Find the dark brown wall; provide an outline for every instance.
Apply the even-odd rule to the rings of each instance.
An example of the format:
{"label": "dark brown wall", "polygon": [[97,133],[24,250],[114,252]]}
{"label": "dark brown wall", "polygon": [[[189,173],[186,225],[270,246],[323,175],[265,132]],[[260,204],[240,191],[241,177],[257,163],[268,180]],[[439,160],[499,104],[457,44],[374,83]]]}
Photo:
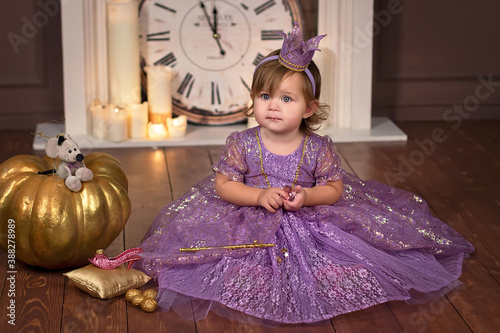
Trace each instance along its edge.
{"label": "dark brown wall", "polygon": [[373,114],[400,120],[444,120],[456,122],[460,119],[479,118],[500,118],[500,26],[497,21],[500,10],[500,2],[495,0],[474,1],[470,0],[423,0],[413,1],[375,0],[375,6],[373,94]]}
{"label": "dark brown wall", "polygon": [[35,128],[36,123],[41,123],[51,120],[60,120],[63,116],[62,52],[61,47],[61,31],[59,1],[51,0],[32,0],[16,1],[0,0],[0,12],[2,16],[0,22],[0,129]]}

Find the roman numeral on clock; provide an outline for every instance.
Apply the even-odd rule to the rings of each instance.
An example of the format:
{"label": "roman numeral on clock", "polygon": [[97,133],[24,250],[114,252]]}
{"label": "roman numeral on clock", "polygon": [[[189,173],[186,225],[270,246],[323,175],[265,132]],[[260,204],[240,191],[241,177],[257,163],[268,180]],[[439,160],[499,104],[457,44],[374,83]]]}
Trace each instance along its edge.
{"label": "roman numeral on clock", "polygon": [[176,60],[177,60],[174,54],[172,52],[168,54],[154,63],[154,65],[162,65],[166,66],[173,65],[170,67],[174,67],[175,65]]}
{"label": "roman numeral on clock", "polygon": [[253,62],[253,65],[257,66],[265,57],[265,56],[259,53],[258,53],[256,57]]}
{"label": "roman numeral on clock", "polygon": [[250,87],[249,86],[244,80],[241,76],[240,79],[242,83],[249,92],[251,91]]}
{"label": "roman numeral on clock", "polygon": [[[261,32],[261,39],[262,41],[269,40],[279,40],[283,39],[281,35],[278,32],[278,30],[263,30]],[[279,30],[281,32],[283,32],[283,30]]]}
{"label": "roman numeral on clock", "polygon": [[188,73],[185,76],[178,89],[177,92],[182,95],[186,92],[186,97],[189,98],[190,93],[193,86],[194,81],[195,81],[192,74]]}
{"label": "roman numeral on clock", "polygon": [[169,11],[173,13],[176,13],[176,10],[168,7],[160,3],[156,2],[155,5],[156,6],[165,10]]}
{"label": "roman numeral on clock", "polygon": [[217,83],[212,81],[211,84],[211,92],[212,90],[211,99],[211,104],[213,105],[217,104],[221,104],[220,94],[219,92],[219,88]]}
{"label": "roman numeral on clock", "polygon": [[260,14],[269,8],[276,4],[275,0],[270,0],[255,8],[254,10],[257,16],[258,15]]}
{"label": "roman numeral on clock", "polygon": [[170,39],[170,31],[162,31],[164,32],[160,32],[148,34],[146,36],[147,41],[169,41]]}

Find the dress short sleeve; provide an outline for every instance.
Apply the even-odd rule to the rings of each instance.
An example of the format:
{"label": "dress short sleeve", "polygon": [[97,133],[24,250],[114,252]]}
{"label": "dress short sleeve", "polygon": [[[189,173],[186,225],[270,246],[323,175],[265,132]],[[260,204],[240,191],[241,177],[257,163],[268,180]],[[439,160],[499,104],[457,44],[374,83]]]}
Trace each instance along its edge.
{"label": "dress short sleeve", "polygon": [[248,167],[245,158],[245,143],[242,134],[239,132],[232,132],[226,140],[226,143],[221,154],[220,160],[216,163],[213,166],[214,171],[218,172],[227,176],[232,180],[242,182],[244,181],[244,175]]}
{"label": "dress short sleeve", "polygon": [[335,148],[333,142],[330,137],[326,136],[322,138],[322,144],[318,152],[317,162],[316,167],[315,173],[316,185],[323,185],[330,181],[337,181],[342,179],[342,175],[340,166],[341,164],[341,160],[340,155],[336,153]]}

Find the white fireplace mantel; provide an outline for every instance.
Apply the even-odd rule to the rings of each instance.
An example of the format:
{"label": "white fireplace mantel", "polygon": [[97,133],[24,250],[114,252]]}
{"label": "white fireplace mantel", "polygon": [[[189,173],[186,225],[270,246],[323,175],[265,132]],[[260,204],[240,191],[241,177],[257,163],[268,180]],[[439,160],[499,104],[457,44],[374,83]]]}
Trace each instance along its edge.
{"label": "white fireplace mantel", "polygon": [[[318,133],[329,135],[337,142],[370,141],[401,141],[407,139],[406,135],[387,118],[371,118],[372,55],[372,37],[369,31],[373,23],[373,0],[318,0],[318,32],[329,36],[321,41],[321,51],[314,57],[322,73],[322,101],[331,106],[331,117]],[[93,98],[108,101],[108,92],[105,7],[106,0],[74,0],[61,2],[65,125],[44,125],[43,132],[47,135],[55,135],[64,131],[70,134],[79,142],[80,146],[93,148],[154,146],[201,145],[224,144],[225,139],[230,132],[244,129],[247,125],[213,126],[203,126],[189,125],[187,135],[181,139],[167,139],[159,141],[147,140],[132,140],[116,143],[96,139],[91,136],[89,106]],[[34,143],[34,149],[43,149],[45,142],[37,138]],[[356,34],[365,34],[361,40]]]}

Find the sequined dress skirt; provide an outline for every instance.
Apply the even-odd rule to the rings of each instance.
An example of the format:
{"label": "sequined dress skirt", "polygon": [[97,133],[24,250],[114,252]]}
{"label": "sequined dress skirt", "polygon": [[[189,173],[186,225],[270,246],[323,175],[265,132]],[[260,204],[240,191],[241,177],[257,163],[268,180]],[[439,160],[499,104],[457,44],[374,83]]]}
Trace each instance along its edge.
{"label": "sequined dress skirt", "polygon": [[[281,323],[312,323],[393,300],[419,301],[435,295],[456,282],[460,275],[464,256],[474,251],[474,247],[457,232],[431,214],[425,201],[413,194],[372,181],[363,181],[343,171],[344,193],[339,202],[330,206],[304,207],[296,212],[282,211],[273,214],[260,207],[239,207],[221,200],[215,193],[213,175],[198,183],[182,197],[164,207],[145,236],[141,246],[144,250],[143,258],[134,266],[157,279],[159,286],[159,306],[165,310],[174,309],[182,316],[192,319],[193,300],[199,301],[200,307],[194,306],[197,319],[202,319],[210,309],[231,309],[255,318]],[[254,242],[276,244],[272,247],[229,250],[215,247],[234,244],[250,244]],[[214,248],[191,253],[178,250],[195,246],[213,246]]]}

